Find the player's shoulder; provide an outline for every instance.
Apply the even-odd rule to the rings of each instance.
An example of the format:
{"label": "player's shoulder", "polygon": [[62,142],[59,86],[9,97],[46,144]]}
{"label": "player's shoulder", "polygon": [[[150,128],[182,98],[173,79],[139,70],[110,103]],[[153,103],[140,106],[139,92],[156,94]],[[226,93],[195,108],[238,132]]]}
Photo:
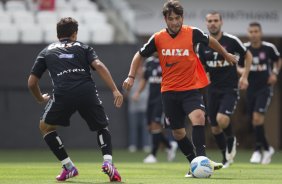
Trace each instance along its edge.
{"label": "player's shoulder", "polygon": [[251,42],[247,42],[243,43],[245,47],[249,48],[251,46]]}
{"label": "player's shoulder", "polygon": [[272,43],[266,41],[262,41],[262,46],[267,47],[274,49],[276,49],[276,46]]}
{"label": "player's shoulder", "polygon": [[233,41],[241,42],[239,38],[236,36],[232,34],[225,32],[223,32],[223,37],[226,39],[235,40]]}
{"label": "player's shoulder", "polygon": [[223,32],[223,35],[224,39],[225,39],[231,42],[232,43],[236,44],[240,46],[245,49],[245,46],[242,42],[238,37],[234,35],[229,33]]}

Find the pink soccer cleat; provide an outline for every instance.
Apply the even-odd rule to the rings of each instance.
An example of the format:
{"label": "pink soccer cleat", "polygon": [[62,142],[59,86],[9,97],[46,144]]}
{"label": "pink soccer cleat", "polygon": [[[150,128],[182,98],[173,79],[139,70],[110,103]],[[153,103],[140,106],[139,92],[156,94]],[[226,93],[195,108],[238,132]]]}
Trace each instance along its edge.
{"label": "pink soccer cleat", "polygon": [[78,175],[78,169],[77,171],[76,167],[72,167],[72,169],[70,170],[68,170],[63,167],[63,169],[61,173],[56,177],[57,181],[64,181],[70,178],[74,177]]}
{"label": "pink soccer cleat", "polygon": [[121,182],[121,177],[117,170],[112,163],[108,162],[109,161],[104,161],[103,165],[102,166],[102,171],[109,176],[109,178],[111,182]]}

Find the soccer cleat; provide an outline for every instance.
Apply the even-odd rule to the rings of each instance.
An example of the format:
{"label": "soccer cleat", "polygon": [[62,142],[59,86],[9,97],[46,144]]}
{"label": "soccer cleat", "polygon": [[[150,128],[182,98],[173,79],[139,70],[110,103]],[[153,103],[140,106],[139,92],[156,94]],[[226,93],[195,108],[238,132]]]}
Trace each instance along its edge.
{"label": "soccer cleat", "polygon": [[231,161],[226,161],[228,160],[222,162],[223,166],[222,168],[224,169],[230,167],[230,166],[233,162],[233,160]]}
{"label": "soccer cleat", "polygon": [[210,161],[212,164],[214,168],[214,170],[218,170],[222,168],[223,166],[223,164],[222,163],[218,163],[211,160]]}
{"label": "soccer cleat", "polygon": [[102,171],[109,176],[109,178],[111,182],[121,182],[121,177],[117,170],[112,163],[108,162],[109,161],[104,161],[103,165],[102,166]]}
{"label": "soccer cleat", "polygon": [[269,164],[271,162],[271,158],[275,151],[273,147],[271,147],[270,145],[269,150],[264,150],[262,156],[261,164]]}
{"label": "soccer cleat", "polygon": [[185,176],[185,178],[193,178],[193,176],[190,170],[189,168],[189,170]]}
{"label": "soccer cleat", "polygon": [[236,151],[237,141],[235,136],[234,139],[232,147],[230,154],[227,147],[226,152],[225,154],[226,158],[229,163],[233,163],[234,162],[234,158],[236,154]]}
{"label": "soccer cleat", "polygon": [[260,151],[254,151],[250,159],[250,163],[257,164],[259,164],[261,162],[262,158],[262,153],[261,155]]}
{"label": "soccer cleat", "polygon": [[173,141],[169,144],[171,144],[171,148],[167,150],[167,160],[169,161],[173,161],[175,158],[178,145],[177,142]]}
{"label": "soccer cleat", "polygon": [[72,167],[72,168],[71,170],[67,170],[67,169],[63,167],[63,169],[61,173],[56,177],[57,181],[64,181],[70,178],[74,177],[78,175],[78,169],[77,171],[76,167]]}
{"label": "soccer cleat", "polygon": [[153,155],[151,154],[147,156],[143,161],[145,163],[156,163],[157,161],[156,157]]}

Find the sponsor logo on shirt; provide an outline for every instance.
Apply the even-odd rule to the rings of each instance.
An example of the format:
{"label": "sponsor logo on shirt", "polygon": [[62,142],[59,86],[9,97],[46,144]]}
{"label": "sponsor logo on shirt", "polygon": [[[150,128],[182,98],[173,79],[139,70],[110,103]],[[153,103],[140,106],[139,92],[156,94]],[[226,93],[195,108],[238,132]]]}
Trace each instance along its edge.
{"label": "sponsor logo on shirt", "polygon": [[165,56],[189,56],[189,50],[187,49],[162,49],[162,55]]}
{"label": "sponsor logo on shirt", "polygon": [[71,69],[65,70],[57,74],[57,76],[61,76],[65,74],[67,74],[79,72],[85,72],[85,69],[84,69],[74,68],[76,69]]}
{"label": "sponsor logo on shirt", "polygon": [[59,58],[64,59],[62,58],[70,59],[74,58],[74,54],[61,54],[60,53]]}

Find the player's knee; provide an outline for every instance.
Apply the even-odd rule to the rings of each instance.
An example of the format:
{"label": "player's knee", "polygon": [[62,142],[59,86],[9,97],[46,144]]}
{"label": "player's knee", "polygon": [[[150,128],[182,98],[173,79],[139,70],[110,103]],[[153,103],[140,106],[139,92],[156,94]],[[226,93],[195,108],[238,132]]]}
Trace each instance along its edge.
{"label": "player's knee", "polygon": [[213,135],[217,135],[221,133],[222,131],[222,129],[218,126],[212,126],[211,129]]}
{"label": "player's knee", "polygon": [[200,125],[204,125],[205,123],[205,113],[201,110],[194,110],[193,112],[189,114],[189,117],[191,121],[193,126]]}
{"label": "player's knee", "polygon": [[256,112],[253,113],[253,118],[252,122],[254,126],[261,125],[263,124],[264,120],[264,115]]}
{"label": "player's knee", "polygon": [[106,128],[99,129],[97,132],[98,135],[105,134],[109,134],[109,132],[108,127],[104,127]]}
{"label": "player's knee", "polygon": [[172,133],[175,140],[179,140],[183,139],[186,135],[186,132],[184,128],[180,129],[172,130]]}
{"label": "player's knee", "polygon": [[44,135],[48,134],[48,133],[56,130],[56,127],[54,126],[49,125],[45,123],[45,122],[41,120],[39,124],[39,129],[42,135]]}
{"label": "player's knee", "polygon": [[219,126],[222,128],[226,128],[228,125],[230,121],[230,120],[229,116],[219,113],[216,118],[217,121]]}
{"label": "player's knee", "polygon": [[158,132],[158,133],[162,131],[162,127],[159,123],[153,122],[152,122],[150,126],[150,130],[153,134],[153,132]]}

